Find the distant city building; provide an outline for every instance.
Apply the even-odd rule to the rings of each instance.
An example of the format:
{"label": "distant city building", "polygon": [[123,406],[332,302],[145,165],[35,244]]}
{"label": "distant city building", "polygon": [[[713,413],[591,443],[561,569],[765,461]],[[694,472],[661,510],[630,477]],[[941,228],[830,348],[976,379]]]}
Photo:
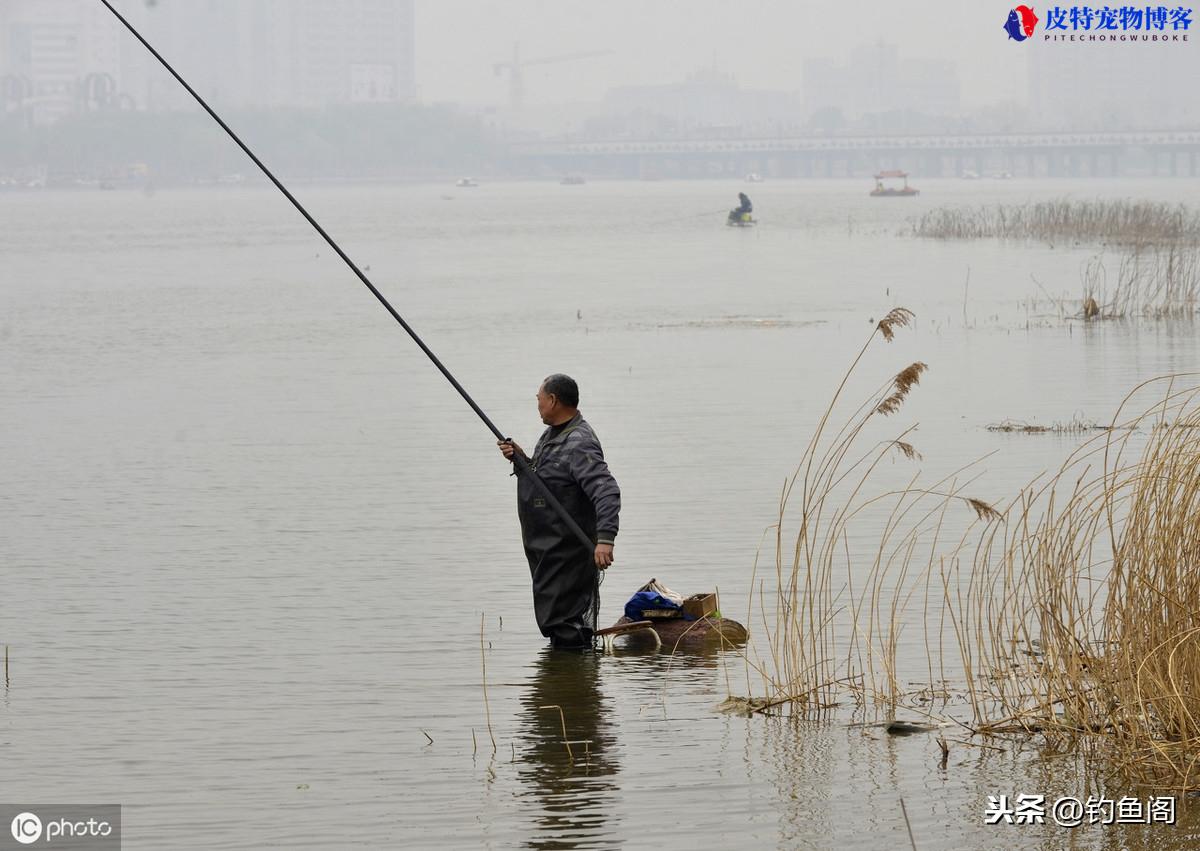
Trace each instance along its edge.
{"label": "distant city building", "polygon": [[[150,2],[123,3],[123,12],[190,83],[216,106],[315,106],[355,102],[371,103],[408,101],[414,98],[414,0],[158,0]],[[105,8],[92,0],[0,0],[0,115],[19,111],[37,124],[50,123],[70,113],[89,108],[115,107],[158,110],[193,107],[188,96],[120,26]]]}
{"label": "distant city building", "polygon": [[101,4],[72,0],[3,0],[0,4],[0,115],[19,115],[32,123],[45,124],[81,109],[117,102],[118,94],[128,82],[121,60],[122,46],[109,12]]}
{"label": "distant city building", "polygon": [[836,110],[850,120],[887,112],[911,112],[934,116],[954,115],[960,111],[960,86],[957,72],[952,63],[929,60],[901,59],[897,46],[881,42],[872,45],[860,46],[852,51],[849,62],[844,64],[830,59],[814,59],[804,62],[803,85],[805,109],[809,115]]}
{"label": "distant city building", "polygon": [[665,135],[690,132],[702,135],[735,135],[746,132],[769,132],[769,128],[796,122],[800,117],[800,101],[797,95],[785,92],[742,89],[734,76],[714,69],[704,69],[691,74],[681,82],[661,85],[620,87],[609,91],[602,105],[603,116],[589,121],[593,133],[606,127],[609,134],[622,131],[630,135]]}
{"label": "distant city building", "polygon": [[[160,0],[147,16],[147,27],[201,94],[219,103],[236,106],[316,106],[353,102],[401,102],[415,97],[414,0],[241,0],[220,2],[188,0]],[[152,108],[179,108],[187,105],[187,95],[162,74],[149,72],[146,99]]]}
{"label": "distant city building", "polygon": [[1200,126],[1200,90],[1192,83],[1197,73],[1197,61],[1191,44],[1098,42],[1074,43],[1031,41],[1021,47],[1027,48],[1029,99],[1031,115],[1038,128],[1049,130],[1076,128],[1104,130],[1169,129]]}

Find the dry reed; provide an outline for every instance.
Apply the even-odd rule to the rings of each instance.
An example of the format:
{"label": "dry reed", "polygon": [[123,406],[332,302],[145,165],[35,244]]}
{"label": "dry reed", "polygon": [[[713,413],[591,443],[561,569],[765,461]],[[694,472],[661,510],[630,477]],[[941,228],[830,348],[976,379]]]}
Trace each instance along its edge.
{"label": "dry reed", "polygon": [[542,711],[549,710],[557,710],[560,716],[560,719],[562,731],[563,743],[566,749],[568,756],[572,763],[574,760],[571,746],[571,742],[568,738],[565,722],[565,713],[560,705],[544,705],[537,708]]}
{"label": "dry reed", "polygon": [[913,224],[912,233],[916,236],[939,239],[972,239],[987,238],[1090,242],[1108,242],[1118,244],[1139,245],[1156,242],[1200,241],[1200,213],[1186,206],[1157,202],[1123,200],[1080,200],[1058,199],[1023,205],[1000,205],[963,208],[944,207],[929,211]]}
{"label": "dry reed", "polygon": [[[1112,432],[1083,444],[1056,475],[1028,487],[1017,499],[1005,533],[991,540],[973,566],[981,586],[997,589],[1009,605],[995,608],[993,597],[979,593],[972,602],[979,609],[992,606],[986,639],[976,645],[976,665],[989,672],[990,695],[1002,717],[985,724],[992,731],[1023,730],[1039,733],[1058,748],[1078,747],[1094,755],[1100,752],[1124,777],[1145,786],[1189,790],[1200,788],[1200,718],[1193,715],[1200,675],[1200,479],[1200,389],[1176,390],[1174,377],[1141,384],[1139,392],[1165,384],[1161,402],[1127,420],[1120,438]],[[1131,448],[1132,426],[1151,426],[1139,452]],[[1037,502],[1044,508],[1036,514],[1028,509]]]}
{"label": "dry reed", "polygon": [[481,613],[480,639],[481,661],[481,679],[486,723],[494,754],[497,749],[497,747],[490,718],[490,708],[488,699],[486,677],[486,654],[484,644],[484,614]]}
{"label": "dry reed", "polygon": [[[778,708],[817,717],[846,702],[892,717],[902,708],[930,714],[932,700],[941,699],[943,717],[979,735],[1036,734],[1052,749],[1080,751],[1128,781],[1159,789],[1200,790],[1200,627],[1200,388],[1177,390],[1178,376],[1136,387],[1107,428],[1076,449],[1057,472],[1034,480],[1002,507],[963,493],[976,479],[969,465],[924,488],[913,477],[902,487],[873,492],[882,461],[912,430],[863,450],[857,446],[873,418],[896,412],[905,396],[884,407],[903,385],[907,394],[923,370],[911,365],[862,402],[837,430],[830,423],[866,345],[841,381],[781,496],[775,532],[774,588],[759,587],[760,641],[745,651],[747,663],[765,685],[763,698],[729,699],[725,706],[753,713]],[[1163,385],[1166,389],[1155,406],[1128,417],[1135,400]],[[949,705],[947,668],[964,691],[960,710]],[[885,318],[873,331],[888,341],[905,322]],[[916,675],[927,684],[915,694],[900,687]],[[858,520],[870,524],[872,544],[854,532]],[[899,651],[906,626],[920,633]],[[970,509],[967,518],[952,510],[959,503]]]}
{"label": "dry reed", "polygon": [[1081,295],[1077,317],[1087,320],[1135,317],[1162,318],[1194,316],[1200,308],[1200,212],[1187,206],[1145,201],[1115,200],[1074,201],[1062,199],[1017,206],[998,205],[973,208],[940,208],[929,212],[913,224],[913,235],[937,239],[977,239],[1040,240],[1073,244],[1111,246],[1117,253],[1112,281],[1101,255],[1088,259],[1081,270]]}
{"label": "dry reed", "polygon": [[1137,316],[1159,319],[1192,317],[1200,307],[1200,246],[1180,243],[1170,243],[1163,245],[1138,245],[1128,248],[1118,259],[1110,286],[1108,270],[1102,255],[1094,256],[1083,263],[1080,275],[1083,298],[1079,316],[1085,320],[1102,319],[1117,319]]}

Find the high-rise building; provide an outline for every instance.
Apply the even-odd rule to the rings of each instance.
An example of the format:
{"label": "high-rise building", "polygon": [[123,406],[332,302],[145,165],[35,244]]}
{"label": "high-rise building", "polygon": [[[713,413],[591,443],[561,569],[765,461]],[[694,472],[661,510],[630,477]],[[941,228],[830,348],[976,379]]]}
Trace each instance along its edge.
{"label": "high-rise building", "polygon": [[121,35],[107,10],[101,5],[80,0],[5,0],[0,5],[0,114],[19,113],[36,123],[49,123],[76,110],[121,103],[120,95],[129,82],[128,71],[122,64]]}
{"label": "high-rise building", "polygon": [[857,119],[867,115],[904,111],[936,116],[954,115],[961,109],[958,74],[952,63],[931,60],[901,59],[897,46],[883,42],[855,47],[847,64],[828,59],[815,58],[804,62],[804,88],[805,110],[810,114],[820,111],[836,110],[849,119]]}
{"label": "high-rise building", "polygon": [[[414,98],[414,0],[126,0],[118,6],[190,83],[216,107],[314,106],[352,102],[402,102]],[[48,123],[76,110],[106,107],[157,109],[195,108],[187,94],[119,24],[103,6],[91,0],[0,0],[0,115],[19,111],[38,123]]]}
{"label": "high-rise building", "polygon": [[[224,106],[314,106],[350,102],[394,102],[411,100],[415,95],[414,69],[413,0],[159,0],[147,15],[147,29],[169,58],[202,95]],[[164,74],[148,71],[146,99],[154,109],[186,107],[188,97]]]}
{"label": "high-rise building", "polygon": [[1200,123],[1200,91],[1192,82],[1198,69],[1192,44],[1162,42],[1073,42],[1031,41],[1027,45],[1029,100],[1031,113],[1039,128],[1049,130],[1153,130],[1195,126]]}

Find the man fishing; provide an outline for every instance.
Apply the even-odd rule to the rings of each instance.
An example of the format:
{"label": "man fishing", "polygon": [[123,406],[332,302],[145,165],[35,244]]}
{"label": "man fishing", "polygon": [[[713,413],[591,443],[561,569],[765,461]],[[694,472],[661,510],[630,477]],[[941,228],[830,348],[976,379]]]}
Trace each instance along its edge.
{"label": "man fishing", "polygon": [[553,374],[544,380],[536,394],[538,413],[546,427],[530,459],[514,441],[497,441],[502,453],[510,462],[519,451],[595,546],[589,550],[536,488],[529,476],[518,469],[518,511],[524,547],[532,576],[535,616],[542,634],[557,648],[590,648],[599,610],[599,571],[611,566],[620,508],[620,490],[605,461],[599,440],[578,410],[579,394],[577,383],[567,375]]}
{"label": "man fishing", "polygon": [[[548,428],[539,439],[532,462],[541,478],[522,473],[518,483],[519,514],[524,544],[533,579],[535,612],[541,630],[556,647],[591,647],[599,605],[599,571],[611,565],[620,507],[620,491],[605,463],[598,439],[578,411],[578,387],[570,377],[555,374],[546,379],[537,394],[539,414]],[[318,222],[216,112],[108,1],[100,2],[125,26],[218,124],[315,229],[436,366],[497,438],[507,459],[519,451],[523,460],[517,470],[527,467],[525,453],[503,435],[423,340]],[[564,510],[566,517],[560,516],[555,504]]]}
{"label": "man fishing", "polygon": [[735,222],[747,221],[753,210],[752,203],[747,195],[743,192],[738,192],[739,206],[731,210],[729,214],[729,220]]}

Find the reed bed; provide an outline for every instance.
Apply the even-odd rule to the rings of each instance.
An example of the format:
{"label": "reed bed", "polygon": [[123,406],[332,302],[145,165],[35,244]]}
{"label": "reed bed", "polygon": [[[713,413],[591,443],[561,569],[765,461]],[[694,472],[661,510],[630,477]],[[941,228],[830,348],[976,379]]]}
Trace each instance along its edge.
{"label": "reed bed", "polygon": [[[763,684],[764,697],[741,701],[747,712],[789,711],[818,717],[844,705],[894,718],[899,709],[960,725],[978,736],[1037,735],[1054,750],[1082,752],[1098,770],[1115,770],[1122,780],[1159,789],[1200,790],[1200,390],[1177,376],[1146,383],[1131,393],[1106,430],[1087,441],[1055,472],[1037,478],[1000,508],[968,493],[977,478],[971,466],[924,487],[914,474],[903,487],[876,486],[887,459],[903,464],[921,457],[909,442],[910,429],[887,441],[870,440],[881,418],[896,414],[927,368],[918,362],[900,371],[842,418],[842,396],[866,346],[843,378],[781,496],[774,536],[774,577],[752,576],[753,603],[763,627],[746,659]],[[889,340],[913,315],[897,308],[871,334]],[[1148,392],[1158,401],[1131,416]]]}
{"label": "reed bed", "polygon": [[1117,251],[1115,258],[1107,264],[1102,254],[1088,259],[1081,268],[1081,296],[1075,318],[1090,320],[1142,317],[1159,319],[1193,317],[1200,308],[1200,212],[1181,204],[1125,200],[1076,201],[1062,199],[1023,205],[1000,205],[971,208],[940,208],[928,212],[912,225],[913,235],[936,239],[982,239],[1036,240],[1077,245],[1100,244]]}
{"label": "reed bed", "polygon": [[1137,316],[1159,319],[1192,317],[1200,307],[1200,245],[1170,243],[1165,245],[1143,245],[1130,248],[1118,258],[1112,280],[1102,255],[1098,255],[1086,261],[1081,271],[1082,301],[1079,315],[1084,319],[1117,319]]}
{"label": "reed bed", "polygon": [[[1200,694],[1200,436],[1200,389],[1176,389],[1183,376],[1148,381],[1131,395],[1113,420],[1126,428],[1083,444],[1055,475],[1029,486],[1019,496],[1003,527],[992,528],[972,564],[981,591],[971,601],[977,612],[987,607],[989,616],[974,649],[974,665],[987,673],[987,696],[1002,708],[1004,717],[979,724],[984,731],[1035,731],[1054,744],[1102,754],[1123,776],[1145,786],[1183,790],[1200,789]],[[1124,411],[1133,399],[1159,387],[1162,401],[1130,417]],[[1144,447],[1131,446],[1134,428],[1145,429]],[[1041,512],[1027,510],[1040,502]]]}
{"label": "reed bed", "polygon": [[1101,242],[1128,245],[1200,241],[1200,213],[1185,206],[1158,202],[1123,200],[1081,200],[1059,199],[1023,205],[996,205],[971,208],[945,207],[929,211],[913,224],[912,233],[916,236],[938,239],[968,239],[991,238],[1022,240]]}

